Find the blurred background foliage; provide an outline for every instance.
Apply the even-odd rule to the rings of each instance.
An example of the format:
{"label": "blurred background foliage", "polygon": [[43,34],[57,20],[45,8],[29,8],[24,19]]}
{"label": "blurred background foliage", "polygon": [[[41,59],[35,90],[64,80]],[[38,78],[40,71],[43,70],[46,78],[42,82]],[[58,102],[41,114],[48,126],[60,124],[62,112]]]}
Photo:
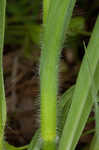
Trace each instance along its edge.
{"label": "blurred background foliage", "polygon": [[34,1],[23,0],[19,1],[15,0],[8,0],[7,3],[7,8],[6,13],[7,11],[6,22],[5,39],[5,44],[10,45],[19,46],[23,46],[24,48],[24,53],[25,55],[29,55],[30,52],[28,52],[30,49],[31,44],[34,43],[38,45],[39,45],[40,41],[40,35],[41,29],[40,25],[41,23],[40,10],[42,3],[40,0],[32,0]]}
{"label": "blurred background foliage", "polygon": [[[41,35],[42,29],[42,1],[40,0],[34,0],[30,1],[26,0],[19,0],[21,1],[15,0],[8,0],[7,2],[6,19],[6,23],[5,40],[5,44],[8,45],[12,45],[15,47],[16,47],[20,46],[24,48],[24,56],[31,56],[31,45],[34,44],[38,45],[40,48],[40,45],[42,41]],[[77,49],[80,45],[81,47],[82,40],[86,38],[87,40],[89,36],[90,36],[92,27],[95,20],[96,14],[98,12],[99,8],[99,4],[98,0],[77,0],[77,2],[69,28],[65,43],[67,43],[64,45],[75,49]]]}
{"label": "blurred background foliage", "polygon": [[[26,0],[19,0],[21,1],[15,0],[8,0],[7,2],[6,19],[6,23],[5,40],[5,44],[9,45],[18,46],[24,47],[24,55],[26,56],[30,56],[31,50],[31,45],[34,44],[38,45],[40,48],[41,41],[42,41],[41,37],[42,27],[42,1],[40,0],[34,0],[30,1]],[[88,38],[90,36],[92,27],[95,20],[96,14],[98,12],[99,8],[99,4],[98,0],[77,0],[77,2],[69,28],[65,43],[66,43],[65,46],[71,47],[75,49],[76,49],[81,45],[82,39]]]}

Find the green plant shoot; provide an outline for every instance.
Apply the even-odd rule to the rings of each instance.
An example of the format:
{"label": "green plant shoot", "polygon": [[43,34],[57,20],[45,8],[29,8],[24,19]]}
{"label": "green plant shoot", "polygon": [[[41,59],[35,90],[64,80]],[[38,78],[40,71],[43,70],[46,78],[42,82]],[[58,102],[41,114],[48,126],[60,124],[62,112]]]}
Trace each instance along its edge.
{"label": "green plant shoot", "polygon": [[[42,49],[40,65],[40,88],[41,108],[41,136],[45,144],[44,145],[47,143],[55,143],[56,137],[56,104],[58,88],[58,70],[59,58],[62,46],[64,39],[65,34],[68,28],[68,27],[72,13],[76,0],[62,0],[64,1],[59,0],[55,0],[50,3],[49,12],[47,17],[46,24],[44,27],[43,38],[42,45]],[[44,150],[49,148],[50,150],[56,148],[53,146],[51,146],[51,148],[47,146],[45,146]]]}

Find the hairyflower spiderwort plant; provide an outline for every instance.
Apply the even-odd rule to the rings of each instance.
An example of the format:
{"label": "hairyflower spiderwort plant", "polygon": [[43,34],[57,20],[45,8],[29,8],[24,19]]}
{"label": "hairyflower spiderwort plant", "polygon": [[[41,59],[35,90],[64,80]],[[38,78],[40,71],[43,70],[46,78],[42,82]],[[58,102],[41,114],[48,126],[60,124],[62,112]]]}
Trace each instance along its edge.
{"label": "hairyflower spiderwort plant", "polygon": [[[94,102],[92,94],[92,88],[93,78],[94,78],[96,87],[96,91],[99,90],[99,73],[98,69],[99,65],[99,16],[96,22],[91,38],[87,47],[88,55],[88,62],[86,60],[85,56],[84,56],[77,80],[76,85],[64,94],[60,99],[61,102],[57,104],[58,84],[58,70],[59,59],[65,35],[66,35],[72,14],[72,13],[76,0],[52,0],[54,1],[46,0],[43,1],[43,18],[42,49],[40,63],[40,119],[41,121],[40,130],[38,130],[32,140],[30,145],[28,146],[17,148],[11,145],[4,141],[4,131],[6,119],[6,109],[3,76],[2,58],[3,52],[4,36],[5,16],[5,10],[6,0],[0,0],[0,150],[4,150],[4,148],[7,150],[12,149],[10,150],[15,150],[28,148],[28,150],[74,150],[78,142],[88,117],[91,111],[92,105],[93,107]],[[64,109],[65,104],[67,109],[65,115],[64,120],[58,118],[57,114],[61,113],[60,110]],[[91,144],[91,149],[97,150],[98,141],[97,134],[95,134],[96,142],[92,142],[96,144]],[[59,124],[63,131],[59,134],[57,134],[56,129],[58,128],[57,124]],[[89,61],[90,66],[92,74],[91,79],[90,76],[88,63]],[[96,123],[98,128],[98,116]],[[59,136],[57,143],[56,142],[57,136]],[[86,86],[84,85],[86,80]],[[95,131],[98,132],[98,130]],[[94,62],[93,60],[94,57]]]}

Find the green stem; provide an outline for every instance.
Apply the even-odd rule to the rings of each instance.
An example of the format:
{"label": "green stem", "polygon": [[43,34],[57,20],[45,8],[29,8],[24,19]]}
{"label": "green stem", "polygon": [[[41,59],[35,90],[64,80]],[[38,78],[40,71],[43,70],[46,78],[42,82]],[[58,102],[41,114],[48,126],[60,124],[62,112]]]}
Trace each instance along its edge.
{"label": "green stem", "polygon": [[3,148],[3,142],[4,130],[6,118],[6,110],[5,97],[4,88],[3,75],[2,60],[2,56],[3,54],[2,49],[3,51],[4,36],[5,21],[5,13],[6,1],[4,0],[0,0],[0,150],[4,149]]}
{"label": "green stem", "polygon": [[41,57],[40,64],[40,89],[41,109],[41,132],[41,136],[43,140],[44,144],[43,149],[47,150],[48,149],[52,150],[55,149],[56,131],[56,105],[58,86],[58,80],[57,82],[58,76],[58,68],[59,58],[62,46],[64,39],[65,35],[65,31],[67,31],[70,20],[71,14],[72,16],[72,11],[76,0],[62,0],[64,1],[59,0],[55,0],[51,2],[48,15],[47,18],[46,25],[44,29],[43,40]]}
{"label": "green stem", "polygon": [[50,0],[43,0],[43,23],[45,24],[47,19],[49,6],[50,2]]}

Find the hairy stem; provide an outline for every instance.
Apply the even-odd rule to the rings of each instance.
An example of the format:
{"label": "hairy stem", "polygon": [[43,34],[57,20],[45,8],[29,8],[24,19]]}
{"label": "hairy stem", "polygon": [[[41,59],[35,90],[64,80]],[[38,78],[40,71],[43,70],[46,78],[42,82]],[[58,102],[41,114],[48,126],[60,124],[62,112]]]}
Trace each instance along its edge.
{"label": "hairy stem", "polygon": [[[76,0],[62,0],[64,1],[59,0],[55,0],[50,3],[49,12],[47,18],[46,23],[44,27],[43,37],[42,50],[40,64],[40,89],[41,109],[41,136],[44,142],[44,149],[48,149],[49,148],[50,150],[55,149],[55,146],[52,146],[52,142],[54,145],[56,138],[56,105],[58,86],[58,80],[57,82],[58,76],[58,70],[59,58],[62,46],[64,40],[65,32],[67,31],[71,15],[72,15],[72,11]],[[49,146],[48,145],[48,143],[50,143]],[[48,147],[50,146],[51,144],[51,147]]]}

